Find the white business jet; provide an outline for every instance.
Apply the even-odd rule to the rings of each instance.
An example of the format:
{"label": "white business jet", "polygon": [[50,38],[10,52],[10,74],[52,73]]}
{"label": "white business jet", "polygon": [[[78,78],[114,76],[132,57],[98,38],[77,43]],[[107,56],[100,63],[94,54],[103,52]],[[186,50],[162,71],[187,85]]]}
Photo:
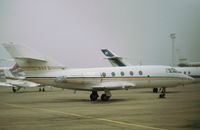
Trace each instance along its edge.
{"label": "white business jet", "polygon": [[179,85],[183,85],[191,82],[192,78],[188,76],[177,72],[174,68],[167,66],[138,66],[116,67],[90,68],[78,69],[71,69],[61,65],[56,62],[43,57],[29,48],[20,45],[14,44],[3,44],[3,45],[9,53],[16,61],[19,66],[24,70],[25,74],[26,80],[32,81],[40,84],[53,86],[65,89],[81,90],[86,91],[91,91],[90,97],[91,101],[95,101],[99,98],[98,91],[104,91],[105,93],[101,95],[101,101],[108,101],[111,96],[111,90],[118,90],[140,88],[152,88],[159,87],[163,88],[160,97],[165,97],[165,87],[174,87]]}
{"label": "white business jet", "polygon": [[[129,64],[126,60],[125,62],[124,59],[122,57],[118,56],[114,53],[111,51],[107,49],[101,49],[102,53],[105,55],[105,59],[106,59],[110,62],[112,66],[119,66],[123,67],[127,66],[131,66],[130,63]],[[195,79],[193,82],[193,83],[197,83],[200,82],[200,68],[199,66],[195,66],[191,67],[187,66],[189,67],[173,67],[180,73],[182,73],[187,75]],[[158,88],[153,88],[153,92],[157,93],[158,92]]]}

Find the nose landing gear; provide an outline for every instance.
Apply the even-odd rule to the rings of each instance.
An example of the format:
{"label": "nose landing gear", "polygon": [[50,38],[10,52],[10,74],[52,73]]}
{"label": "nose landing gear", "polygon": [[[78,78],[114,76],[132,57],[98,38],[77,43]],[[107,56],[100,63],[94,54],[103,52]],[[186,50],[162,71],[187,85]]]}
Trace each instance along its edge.
{"label": "nose landing gear", "polygon": [[159,98],[165,98],[166,92],[166,88],[164,87],[160,89],[162,90],[160,91],[161,93],[159,96]]}

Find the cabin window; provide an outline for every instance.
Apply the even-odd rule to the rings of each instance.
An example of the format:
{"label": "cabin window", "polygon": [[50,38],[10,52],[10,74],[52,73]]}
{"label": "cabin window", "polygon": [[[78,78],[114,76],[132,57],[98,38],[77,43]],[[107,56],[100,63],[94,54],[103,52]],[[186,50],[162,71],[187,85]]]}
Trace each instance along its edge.
{"label": "cabin window", "polygon": [[139,71],[139,75],[143,75],[143,72],[141,71]]}
{"label": "cabin window", "polygon": [[124,77],[124,72],[123,71],[120,73],[122,77],[123,75]]}
{"label": "cabin window", "polygon": [[106,73],[104,71],[102,74],[102,77],[106,77]]}
{"label": "cabin window", "polygon": [[130,75],[133,76],[134,75],[133,71],[130,71]]}
{"label": "cabin window", "polygon": [[166,69],[166,73],[170,73],[171,72],[170,69]]}
{"label": "cabin window", "polygon": [[113,72],[111,73],[112,77],[115,77],[115,72]]}

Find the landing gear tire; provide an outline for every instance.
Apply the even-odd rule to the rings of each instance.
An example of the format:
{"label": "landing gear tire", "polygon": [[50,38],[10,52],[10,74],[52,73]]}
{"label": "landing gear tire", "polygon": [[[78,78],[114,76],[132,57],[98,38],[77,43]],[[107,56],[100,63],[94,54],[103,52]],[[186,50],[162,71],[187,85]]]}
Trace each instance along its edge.
{"label": "landing gear tire", "polygon": [[157,93],[158,92],[158,88],[153,88],[153,93]]}
{"label": "landing gear tire", "polygon": [[43,88],[42,91],[45,92],[45,88]]}
{"label": "landing gear tire", "polygon": [[166,88],[161,88],[161,95],[160,93],[159,98],[165,98],[166,92]]}
{"label": "landing gear tire", "polygon": [[106,94],[102,94],[101,99],[103,101],[108,101],[110,98],[110,96],[106,96]]}
{"label": "landing gear tire", "polygon": [[97,92],[92,92],[92,94],[90,96],[91,101],[96,101],[98,97],[99,97]]}
{"label": "landing gear tire", "polygon": [[161,93],[159,96],[159,98],[165,98],[165,93]]}
{"label": "landing gear tire", "polygon": [[17,91],[15,87],[12,87],[12,90],[15,94],[16,92]]}
{"label": "landing gear tire", "polygon": [[39,92],[43,91],[41,90],[43,89],[39,88]]}

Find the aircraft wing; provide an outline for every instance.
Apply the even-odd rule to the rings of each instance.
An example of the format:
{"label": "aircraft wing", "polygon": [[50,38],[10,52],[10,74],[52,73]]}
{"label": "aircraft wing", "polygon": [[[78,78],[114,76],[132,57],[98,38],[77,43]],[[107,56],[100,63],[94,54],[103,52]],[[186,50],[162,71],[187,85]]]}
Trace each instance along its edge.
{"label": "aircraft wing", "polygon": [[7,79],[7,83],[11,84],[18,87],[38,87],[40,84],[35,83],[27,81],[21,80],[15,80]]}
{"label": "aircraft wing", "polygon": [[1,82],[0,83],[0,87],[12,87],[12,85],[7,83]]}
{"label": "aircraft wing", "polygon": [[21,77],[17,77],[13,76],[11,72],[9,70],[5,69],[4,72],[4,73],[6,77],[6,83],[10,84],[14,86],[21,87],[36,87],[40,85],[41,84],[38,84],[33,82],[22,80],[25,78]]}
{"label": "aircraft wing", "polygon": [[112,81],[110,82],[103,82],[97,85],[98,86],[93,86],[93,89],[98,90],[116,90],[127,89],[135,87],[136,85],[133,83],[125,81]]}

